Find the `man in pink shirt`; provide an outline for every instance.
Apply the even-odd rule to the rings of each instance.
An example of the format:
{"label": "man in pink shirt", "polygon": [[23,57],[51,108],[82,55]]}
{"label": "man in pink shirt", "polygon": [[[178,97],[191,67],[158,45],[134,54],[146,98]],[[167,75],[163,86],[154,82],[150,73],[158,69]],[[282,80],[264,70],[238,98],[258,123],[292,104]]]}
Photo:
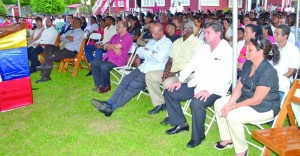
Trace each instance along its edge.
{"label": "man in pink shirt", "polygon": [[114,35],[106,45],[105,43],[104,49],[108,51],[107,52],[105,56],[104,56],[102,60],[98,59],[93,60],[90,64],[91,65],[94,81],[96,88],[93,88],[94,91],[98,91],[101,93],[105,93],[111,90],[110,79],[110,70],[114,68],[114,67],[126,65],[128,53],[132,45],[132,39],[130,35],[127,31],[127,23],[124,21],[119,21],[117,27],[117,34]]}
{"label": "man in pink shirt", "polygon": [[153,13],[159,12],[160,10],[158,6],[157,7],[157,2],[155,2],[155,6],[153,8]]}

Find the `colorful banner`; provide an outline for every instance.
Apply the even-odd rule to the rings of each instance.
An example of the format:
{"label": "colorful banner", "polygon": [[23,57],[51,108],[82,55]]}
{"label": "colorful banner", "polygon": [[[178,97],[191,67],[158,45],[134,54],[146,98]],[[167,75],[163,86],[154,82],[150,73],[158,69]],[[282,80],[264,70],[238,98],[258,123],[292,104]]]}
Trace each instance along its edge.
{"label": "colorful banner", "polygon": [[26,37],[26,29],[13,33],[1,38],[0,41],[0,112],[6,111],[12,109],[28,105],[33,103],[31,83],[28,62],[27,44]]}

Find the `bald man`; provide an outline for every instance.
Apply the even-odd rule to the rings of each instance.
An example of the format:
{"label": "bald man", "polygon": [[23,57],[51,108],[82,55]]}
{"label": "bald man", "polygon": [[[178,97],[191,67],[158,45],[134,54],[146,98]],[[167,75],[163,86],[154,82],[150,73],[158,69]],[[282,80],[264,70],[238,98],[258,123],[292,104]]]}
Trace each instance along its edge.
{"label": "bald man", "polygon": [[[165,70],[159,70],[148,72],[146,75],[146,82],[152,103],[154,107],[152,110],[148,111],[149,114],[156,114],[161,111],[166,109],[164,98],[161,92],[160,87],[161,83],[165,89],[168,85],[178,81],[178,74],[187,64],[197,50],[194,48],[201,44],[199,39],[193,35],[193,29],[194,25],[193,21],[184,21],[179,28],[181,33],[182,37],[178,39],[173,43],[173,47],[171,52],[169,55],[168,61],[164,69]],[[162,124],[167,124],[167,117]]]}
{"label": "bald man", "polygon": [[108,117],[112,114],[114,110],[125,105],[128,101],[146,87],[145,74],[149,72],[159,70],[163,70],[167,61],[168,61],[168,56],[172,48],[172,44],[171,40],[166,37],[163,32],[164,28],[160,23],[156,23],[151,29],[153,39],[148,42],[145,47],[141,47],[137,49],[137,53],[140,58],[145,60],[139,67],[134,70],[128,75],[124,77],[113,95],[108,101],[101,101],[93,99],[89,102],[95,107],[106,116]]}

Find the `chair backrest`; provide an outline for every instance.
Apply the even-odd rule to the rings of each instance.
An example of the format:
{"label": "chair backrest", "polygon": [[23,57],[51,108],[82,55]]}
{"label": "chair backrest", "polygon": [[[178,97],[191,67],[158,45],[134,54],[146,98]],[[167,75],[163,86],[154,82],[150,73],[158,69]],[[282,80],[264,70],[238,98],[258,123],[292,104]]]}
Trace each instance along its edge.
{"label": "chair backrest", "polygon": [[292,110],[291,106],[293,102],[294,103],[300,104],[300,97],[296,94],[299,92],[300,88],[300,80],[294,80],[294,81],[291,88],[290,89],[286,97],[285,98],[280,111],[272,127],[276,128],[281,127],[282,127],[285,121],[287,115],[289,115],[289,119],[290,125],[295,126],[295,117],[292,111]]}
{"label": "chair backrest", "polygon": [[84,47],[87,39],[84,37],[81,44],[78,54],[78,57],[80,55],[81,57],[84,53]]}
{"label": "chair backrest", "polygon": [[60,34],[58,34],[55,41],[54,45],[57,46],[59,46],[60,42]]}
{"label": "chair backrest", "polygon": [[[92,40],[99,40],[100,42],[102,35],[98,33],[92,33],[89,37],[88,41],[87,41],[87,46],[92,38]],[[87,36],[85,36],[85,39]],[[85,35],[87,35],[85,34]]]}
{"label": "chair backrest", "polygon": [[129,51],[131,51],[131,54],[126,65],[126,67],[130,68],[132,65],[134,61],[136,55],[137,45],[133,44],[130,49]]}

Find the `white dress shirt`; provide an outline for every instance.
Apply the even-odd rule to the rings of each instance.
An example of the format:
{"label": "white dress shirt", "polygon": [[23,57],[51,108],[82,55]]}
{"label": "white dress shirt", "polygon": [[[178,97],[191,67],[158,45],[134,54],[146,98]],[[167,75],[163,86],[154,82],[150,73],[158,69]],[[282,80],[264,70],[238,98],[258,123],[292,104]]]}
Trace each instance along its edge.
{"label": "white dress shirt", "polygon": [[90,33],[94,31],[96,31],[97,32],[99,28],[99,25],[96,23],[93,24],[88,26],[84,29],[85,34],[86,33]]}
{"label": "white dress shirt", "polygon": [[[285,46],[281,49],[280,50],[280,58],[278,64],[277,64],[273,67],[277,70],[278,74],[279,75],[283,75],[288,72],[289,68],[293,68],[298,69],[300,64],[300,56],[298,48],[294,45],[289,42],[287,42]],[[293,77],[289,78],[291,82],[293,81]]]}
{"label": "white dress shirt", "polygon": [[198,51],[185,68],[180,72],[179,81],[182,82],[195,70],[195,77],[188,82],[188,87],[196,87],[193,93],[198,93],[199,91],[206,90],[211,94],[214,94],[222,96],[226,96],[226,94],[232,81],[232,49],[226,40],[221,40],[217,47],[212,51],[210,46],[207,44],[197,46]]}
{"label": "white dress shirt", "polygon": [[58,34],[57,30],[53,27],[55,26],[51,26],[51,27],[45,29],[42,34],[40,38],[39,44],[47,44],[54,45],[56,38]]}
{"label": "white dress shirt", "polygon": [[102,42],[104,44],[105,44],[110,40],[113,35],[117,34],[116,30],[116,26],[112,25],[109,27],[105,27],[104,30],[104,36]]}
{"label": "white dress shirt", "polygon": [[164,37],[157,41],[153,39],[148,42],[145,47],[141,47],[137,49],[137,53],[138,55],[141,59],[145,59],[143,63],[138,67],[141,71],[141,72],[146,73],[151,71],[160,70],[164,70],[166,62],[168,61],[169,55],[172,49],[172,41],[165,36]]}

